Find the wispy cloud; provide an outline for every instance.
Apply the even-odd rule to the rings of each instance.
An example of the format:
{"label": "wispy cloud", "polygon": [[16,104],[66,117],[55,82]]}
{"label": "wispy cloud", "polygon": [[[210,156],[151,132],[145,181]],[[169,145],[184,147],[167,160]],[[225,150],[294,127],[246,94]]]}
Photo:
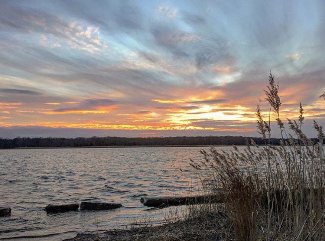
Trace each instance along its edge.
{"label": "wispy cloud", "polygon": [[302,56],[302,54],[298,52],[297,52],[290,54],[285,57],[290,61],[293,62],[300,60]]}
{"label": "wispy cloud", "polygon": [[0,88],[0,93],[10,94],[27,95],[41,95],[41,93],[36,91],[24,89],[20,89],[4,88]]}
{"label": "wispy cloud", "polygon": [[40,33],[39,40],[41,44],[54,48],[64,47],[68,46],[72,48],[78,49],[90,52],[96,52],[108,46],[100,39],[100,32],[99,27],[89,25],[74,21],[68,21],[53,14],[33,8],[26,7],[24,8],[9,3],[5,1],[1,3],[0,18],[1,22],[0,25],[1,29],[8,31],[14,31],[20,33]]}
{"label": "wispy cloud", "polygon": [[163,15],[168,18],[172,19],[176,18],[178,14],[178,10],[177,9],[172,7],[165,4],[162,4],[157,7],[158,14],[159,13]]}
{"label": "wispy cloud", "polygon": [[[70,103],[68,107],[66,106],[51,110],[48,110],[42,113],[51,115],[58,114],[104,114],[109,112],[115,107],[116,103],[116,102],[109,99],[89,99],[82,101],[79,103],[71,104]],[[63,102],[61,105],[64,104]]]}

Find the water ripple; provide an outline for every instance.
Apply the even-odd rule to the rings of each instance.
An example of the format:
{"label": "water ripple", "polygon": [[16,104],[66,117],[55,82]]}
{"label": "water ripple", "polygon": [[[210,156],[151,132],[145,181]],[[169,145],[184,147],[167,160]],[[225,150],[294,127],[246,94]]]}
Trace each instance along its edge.
{"label": "water ripple", "polygon": [[[196,177],[190,170],[188,159],[201,158],[199,152],[201,148],[177,147],[145,147],[141,148],[116,148],[34,149],[0,150],[0,187],[1,191],[0,206],[10,206],[12,210],[12,217],[0,218],[0,239],[21,238],[26,240],[38,237],[42,240],[58,240],[66,234],[70,235],[77,232],[94,231],[100,227],[104,229],[120,227],[136,221],[148,219],[146,209],[139,201],[142,196],[169,195],[188,193],[190,183],[193,183]],[[120,209],[108,212],[74,212],[55,215],[46,215],[43,209],[49,203],[71,203],[78,202],[82,200],[98,200],[110,202],[121,202],[124,207]],[[164,220],[164,212],[160,210],[153,210],[149,217],[157,220]]]}

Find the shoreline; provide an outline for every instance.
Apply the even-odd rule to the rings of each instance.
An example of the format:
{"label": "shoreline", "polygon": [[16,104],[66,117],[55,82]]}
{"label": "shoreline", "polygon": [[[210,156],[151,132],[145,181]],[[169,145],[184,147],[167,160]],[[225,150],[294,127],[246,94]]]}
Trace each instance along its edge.
{"label": "shoreline", "polygon": [[[133,148],[152,147],[176,147],[174,148],[181,147],[215,147],[230,146],[234,146],[232,145],[131,145],[129,146],[86,146],[66,147],[27,147],[7,148],[1,148],[0,150],[16,150],[35,149],[76,149],[80,148],[81,149],[94,149],[109,148],[107,149],[116,148]],[[236,145],[239,146],[246,146],[244,145]]]}
{"label": "shoreline", "polygon": [[209,213],[204,213],[198,216],[167,223],[162,225],[152,226],[148,222],[147,226],[125,229],[113,229],[100,233],[96,232],[84,233],[79,233],[76,237],[63,240],[66,241],[135,241],[139,240],[156,241],[174,241],[178,240],[191,241],[193,240],[218,241],[224,240],[232,234],[231,230],[232,228],[228,217],[222,212],[211,212]]}

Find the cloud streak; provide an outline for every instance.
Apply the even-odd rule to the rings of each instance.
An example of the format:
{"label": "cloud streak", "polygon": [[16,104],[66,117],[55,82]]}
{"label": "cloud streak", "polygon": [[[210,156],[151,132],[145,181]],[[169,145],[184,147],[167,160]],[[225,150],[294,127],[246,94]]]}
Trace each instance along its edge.
{"label": "cloud streak", "polygon": [[10,94],[25,95],[41,95],[41,93],[36,91],[28,90],[24,89],[20,89],[4,88],[0,88],[0,93]]}
{"label": "cloud streak", "polygon": [[99,28],[91,25],[82,24],[75,21],[67,21],[51,13],[32,8],[24,7],[24,8],[14,5],[7,1],[3,1],[1,4],[0,17],[0,29],[3,31],[25,34],[32,33],[40,33],[39,42],[43,45],[55,48],[62,47],[67,44],[72,48],[92,52],[98,51],[106,46],[101,40],[99,36],[100,35]]}
{"label": "cloud streak", "polygon": [[305,107],[307,117],[324,121],[323,100],[318,97],[325,92],[325,67],[322,52],[325,39],[324,14],[321,10],[324,5],[321,0],[304,5],[291,1],[274,1],[265,3],[255,0],[245,2],[233,0],[223,1],[205,1],[198,3],[191,1],[179,1],[171,3],[150,1],[99,1],[95,3],[86,0],[56,1],[44,1],[36,0],[31,4],[6,0],[0,2],[0,106],[3,110],[0,114],[1,125],[10,128],[23,128],[37,125],[43,127],[45,132],[53,128],[100,129],[123,130],[144,131],[152,133],[182,133],[187,135],[198,133],[225,133],[240,134],[251,133],[255,125],[255,110],[257,102],[265,106],[264,92],[270,68],[281,85],[280,92],[286,117],[295,117],[297,104],[301,101]]}

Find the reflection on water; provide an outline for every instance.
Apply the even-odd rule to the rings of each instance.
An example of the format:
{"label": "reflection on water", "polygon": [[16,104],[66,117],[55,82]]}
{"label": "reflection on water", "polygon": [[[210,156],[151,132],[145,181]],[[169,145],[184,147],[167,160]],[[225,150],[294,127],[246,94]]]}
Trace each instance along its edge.
{"label": "reflection on water", "polygon": [[[192,183],[198,182],[188,163],[190,158],[194,159],[201,158],[199,151],[202,147],[143,147],[139,148],[114,148],[38,149],[0,150],[0,205],[12,207],[12,217],[0,218],[0,239],[22,237],[21,241],[33,237],[42,240],[58,240],[73,236],[78,232],[105,230],[111,228],[124,228],[138,221],[149,220],[159,222],[164,219],[164,210],[144,211],[148,208],[143,207],[139,200],[144,195],[173,195],[188,194]],[[99,200],[109,202],[119,202],[123,204],[123,208],[111,211],[91,212],[74,212],[52,215],[46,215],[42,208],[51,203],[69,203],[78,202],[82,200]]]}

